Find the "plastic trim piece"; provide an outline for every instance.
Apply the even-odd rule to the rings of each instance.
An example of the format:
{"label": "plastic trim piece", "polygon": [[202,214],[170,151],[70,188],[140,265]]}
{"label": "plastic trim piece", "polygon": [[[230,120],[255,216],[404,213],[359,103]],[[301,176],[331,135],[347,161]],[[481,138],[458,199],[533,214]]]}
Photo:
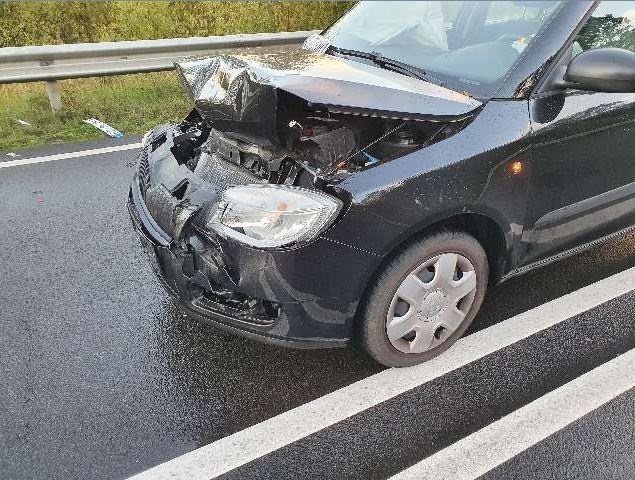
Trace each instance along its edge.
{"label": "plastic trim piece", "polygon": [[635,225],[631,226],[608,235],[551,256],[526,265],[518,268],[504,275],[501,279],[499,283],[502,283],[512,278],[532,270],[540,268],[564,259],[590,249],[621,236],[630,233],[635,232]]}

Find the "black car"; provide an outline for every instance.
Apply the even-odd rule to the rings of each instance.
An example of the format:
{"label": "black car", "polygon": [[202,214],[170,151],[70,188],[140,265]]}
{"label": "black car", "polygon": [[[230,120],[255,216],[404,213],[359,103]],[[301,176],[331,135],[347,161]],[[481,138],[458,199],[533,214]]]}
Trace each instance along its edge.
{"label": "black car", "polygon": [[389,366],[412,365],[436,356],[453,344],[466,330],[480,308],[487,287],[582,250],[635,227],[635,2],[485,1],[437,2],[360,2],[324,32],[308,39],[300,50],[276,54],[214,57],[177,62],[176,68],[195,105],[183,123],[157,127],[145,136],[128,200],[133,223],[163,285],[191,315],[234,333],[277,344],[298,347],[333,347],[358,342],[378,361]]}

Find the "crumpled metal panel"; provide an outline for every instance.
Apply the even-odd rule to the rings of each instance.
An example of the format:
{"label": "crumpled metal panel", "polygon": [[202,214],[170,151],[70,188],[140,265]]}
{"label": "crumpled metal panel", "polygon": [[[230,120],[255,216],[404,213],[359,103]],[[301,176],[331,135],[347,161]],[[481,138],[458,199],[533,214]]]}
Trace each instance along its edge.
{"label": "crumpled metal panel", "polygon": [[276,99],[275,87],[269,84],[268,79],[242,58],[231,56],[219,56],[208,58],[181,62],[175,64],[177,70],[186,89],[192,97],[195,107],[204,119],[212,121],[236,121],[250,123],[265,126],[275,123]]}
{"label": "crumpled metal panel", "polygon": [[277,91],[281,90],[297,96],[311,103],[322,105],[333,111],[375,115],[391,118],[433,119],[437,121],[464,119],[483,104],[461,93],[430,83],[371,65],[334,56],[299,50],[280,54],[232,56],[228,55],[177,62],[175,66],[184,86],[191,96],[200,115],[208,121],[235,121],[252,123],[269,132],[268,138],[275,127]]}

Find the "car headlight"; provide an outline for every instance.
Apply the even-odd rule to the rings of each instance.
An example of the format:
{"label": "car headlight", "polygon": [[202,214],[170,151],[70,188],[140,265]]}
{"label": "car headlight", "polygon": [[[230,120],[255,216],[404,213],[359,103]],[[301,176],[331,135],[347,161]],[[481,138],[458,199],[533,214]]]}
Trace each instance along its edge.
{"label": "car headlight", "polygon": [[250,245],[262,248],[272,248],[308,242],[313,239],[332,223],[342,207],[342,202],[338,199],[320,192],[292,186],[265,184],[254,184],[227,188],[223,194],[221,200],[207,222],[207,227],[220,233],[230,236]]}

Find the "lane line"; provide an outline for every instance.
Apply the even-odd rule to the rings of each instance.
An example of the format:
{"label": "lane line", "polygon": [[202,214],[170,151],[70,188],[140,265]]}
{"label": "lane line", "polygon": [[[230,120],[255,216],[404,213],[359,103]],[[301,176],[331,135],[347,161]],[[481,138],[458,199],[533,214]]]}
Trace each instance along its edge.
{"label": "lane line", "polygon": [[231,470],[348,418],[358,413],[517,342],[635,289],[635,271],[634,267],[578,290],[459,340],[456,345],[432,361],[413,367],[398,369],[388,369],[248,428],[228,436],[131,477],[135,480],[179,479],[206,480]]}
{"label": "lane line", "polygon": [[69,152],[45,156],[36,157],[0,162],[0,168],[4,168],[48,162],[96,155],[141,148],[141,143],[134,143],[132,144],[120,145],[73,152]]}
{"label": "lane line", "polygon": [[394,476],[389,480],[418,480],[426,478],[442,480],[474,480],[541,441],[635,386],[635,348],[598,367],[455,443]]}

